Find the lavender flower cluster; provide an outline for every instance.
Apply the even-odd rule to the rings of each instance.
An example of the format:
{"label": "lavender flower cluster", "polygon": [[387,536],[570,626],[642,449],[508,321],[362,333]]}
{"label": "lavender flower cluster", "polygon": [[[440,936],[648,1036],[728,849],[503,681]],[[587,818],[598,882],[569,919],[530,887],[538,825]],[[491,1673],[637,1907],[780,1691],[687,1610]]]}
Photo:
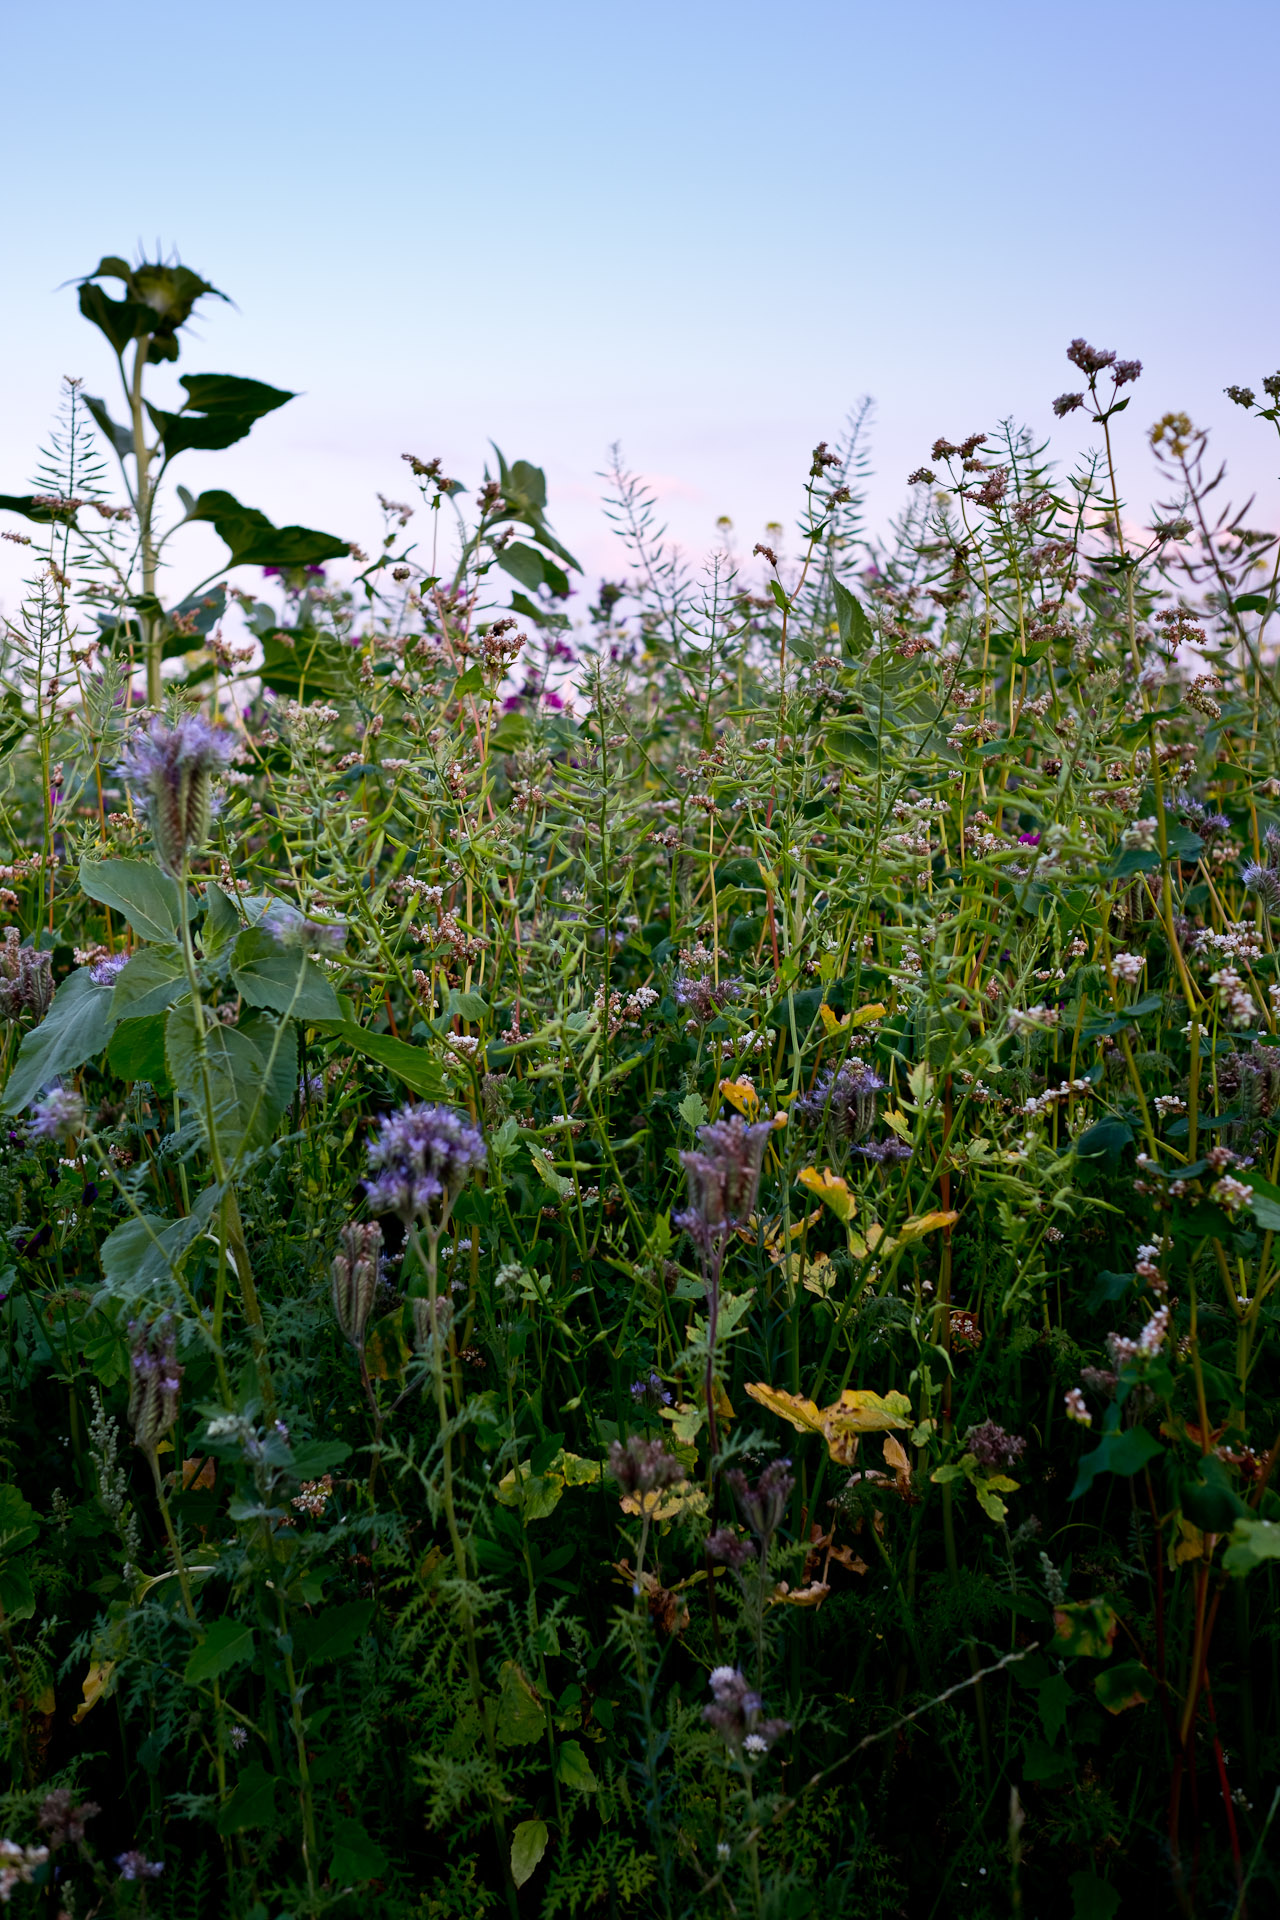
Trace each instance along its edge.
{"label": "lavender flower cluster", "polygon": [[442,1201],[446,1207],[454,1200],[471,1174],[485,1167],[487,1152],[481,1130],[462,1113],[446,1105],[408,1105],[379,1121],[379,1132],[367,1148],[367,1163],[377,1178],[365,1184],[369,1205],[374,1213],[395,1213],[407,1224],[428,1219]]}
{"label": "lavender flower cluster", "polygon": [[187,715],[172,725],[156,714],[145,729],[132,737],[120,762],[120,773],[145,804],[159,862],[173,878],[184,872],[189,856],[205,843],[213,816],[211,777],[228,765],[237,747],[234,736],[197,715]]}
{"label": "lavender flower cluster", "polygon": [[739,1669],[721,1666],[712,1670],[709,1680],[714,1700],[702,1710],[705,1718],[737,1756],[762,1757],[789,1728],[789,1722],[777,1718],[763,1719],[763,1699],[750,1686]]}

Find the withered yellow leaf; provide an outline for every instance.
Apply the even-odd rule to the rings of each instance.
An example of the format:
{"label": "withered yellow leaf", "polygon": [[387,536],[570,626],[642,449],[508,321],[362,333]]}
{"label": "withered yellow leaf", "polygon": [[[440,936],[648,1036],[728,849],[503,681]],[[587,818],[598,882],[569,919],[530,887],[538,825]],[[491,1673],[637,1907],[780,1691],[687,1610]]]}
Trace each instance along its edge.
{"label": "withered yellow leaf", "polygon": [[883,1454],[886,1464],[897,1474],[909,1474],[911,1470],[909,1457],[902,1445],[890,1432],[885,1438],[883,1444]]}
{"label": "withered yellow leaf", "polygon": [[850,1025],[850,1015],[837,1016],[824,1001],[819,1007],[818,1011],[826,1034],[831,1037]]}
{"label": "withered yellow leaf", "polygon": [[857,1208],[856,1200],[847,1183],[842,1177],[833,1174],[829,1167],[820,1171],[811,1166],[801,1170],[797,1177],[798,1182],[814,1193],[834,1212],[841,1222],[846,1224],[856,1216]]}
{"label": "withered yellow leaf", "polygon": [[958,1212],[954,1210],[935,1210],[930,1212],[910,1218],[899,1228],[898,1238],[902,1241],[909,1241],[933,1231],[953,1225],[958,1219]]}
{"label": "withered yellow leaf", "polygon": [[722,1079],[719,1084],[722,1097],[750,1122],[754,1120],[759,1108],[759,1095],[749,1077],[744,1075],[737,1079]]}
{"label": "withered yellow leaf", "polygon": [[114,1660],[91,1664],[82,1685],[83,1701],[76,1709],[73,1719],[76,1724],[80,1723],[104,1695],[115,1665]]}
{"label": "withered yellow leaf", "polygon": [[823,1432],[822,1416],[813,1401],[800,1395],[795,1395],[762,1383],[747,1383],[746,1392],[760,1404],[787,1421],[798,1431]]}
{"label": "withered yellow leaf", "polygon": [[885,1016],[887,1009],[883,1003],[870,1003],[856,1011],[852,1016],[852,1024],[854,1028],[860,1028]]}

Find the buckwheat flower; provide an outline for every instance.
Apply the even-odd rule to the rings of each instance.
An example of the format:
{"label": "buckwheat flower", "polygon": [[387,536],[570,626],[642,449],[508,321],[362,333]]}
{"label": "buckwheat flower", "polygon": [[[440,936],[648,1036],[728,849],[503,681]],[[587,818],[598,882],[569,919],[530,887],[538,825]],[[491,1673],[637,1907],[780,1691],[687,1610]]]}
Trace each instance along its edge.
{"label": "buckwheat flower", "polygon": [[377,1137],[367,1146],[367,1163],[377,1177],[365,1185],[370,1206],[375,1213],[395,1212],[407,1225],[451,1205],[471,1174],[484,1167],[487,1152],[481,1131],[462,1113],[446,1105],[408,1105],[381,1120]]}
{"label": "buckwheat flower", "polygon": [[1252,1188],[1228,1174],[1218,1179],[1210,1192],[1210,1198],[1220,1204],[1230,1213],[1237,1213],[1247,1205],[1252,1198]]}
{"label": "buckwheat flower", "polygon": [[1126,952],[1120,952],[1113,956],[1112,964],[1114,973],[1124,983],[1131,986],[1136,985],[1140,978],[1145,964],[1144,956]]}
{"label": "buckwheat flower", "polygon": [[298,951],[309,954],[340,954],[345,946],[347,933],[346,923],[308,918],[290,903],[275,899],[262,915],[258,925],[283,949]]}
{"label": "buckwheat flower", "polygon": [[165,1313],[148,1326],[138,1322],[129,1322],[129,1332],[133,1336],[128,1414],[136,1445],[146,1453],[154,1454],[160,1442],[176,1423],[182,1368],[177,1360],[176,1336],[171,1316]]}
{"label": "buckwheat flower", "polygon": [[212,776],[226,768],[236,749],[236,738],[226,730],[214,727],[200,715],[187,715],[172,726],[156,714],[145,730],[132,736],[120,764],[120,773],[145,804],[160,864],[173,878],[181,875],[191,854],[198,851],[206,841],[213,815]]}
{"label": "buckwheat flower", "polygon": [[34,1872],[48,1860],[49,1848],[42,1846],[24,1846],[4,1837],[0,1842],[0,1904],[8,1904],[14,1887],[32,1882]]}
{"label": "buckwheat flower", "polygon": [[89,1799],[78,1803],[71,1789],[59,1788],[49,1792],[42,1801],[38,1816],[38,1824],[50,1837],[50,1848],[55,1851],[66,1845],[78,1845],[84,1840],[87,1822],[101,1812],[100,1806]]}
{"label": "buckwheat flower", "polygon": [[1142,851],[1153,851],[1156,845],[1158,820],[1153,816],[1136,820],[1126,827],[1121,837],[1122,846],[1127,849],[1134,849]]}
{"label": "buckwheat flower", "polygon": [[86,1112],[84,1100],[76,1090],[57,1087],[48,1092],[32,1111],[30,1123],[30,1133],[35,1138],[70,1144],[80,1135],[85,1123]]}
{"label": "buckwheat flower", "polygon": [[1064,1395],[1064,1404],[1067,1417],[1076,1423],[1089,1428],[1092,1424],[1092,1415],[1087,1407],[1080,1388],[1072,1388]]}
{"label": "buckwheat flower", "polygon": [[769,1749],[767,1740],[760,1733],[751,1733],[746,1736],[743,1742],[743,1750],[754,1757],[766,1754]]}
{"label": "buckwheat flower", "polygon": [[1052,404],[1052,409],[1056,417],[1061,419],[1084,405],[1085,397],[1083,393],[1064,393],[1056,398]]}
{"label": "buckwheat flower", "polygon": [[980,1465],[992,1468],[1005,1468],[1014,1466],[1026,1450],[1026,1439],[1009,1433],[994,1421],[988,1420],[970,1428],[964,1438],[964,1447],[973,1455]]}
{"label": "buckwheat flower", "polygon": [[381,1229],[375,1222],[349,1223],[340,1230],[340,1248],[331,1265],[332,1297],[335,1317],[346,1340],[358,1350],[363,1347],[366,1330],[378,1286],[383,1238]]}
{"label": "buckwheat flower", "polygon": [[122,1879],[127,1881],[154,1880],[160,1878],[163,1872],[163,1862],[151,1862],[139,1849],[131,1849],[116,1857],[116,1864],[119,1868]]}
{"label": "buckwheat flower", "polygon": [[1143,1329],[1138,1341],[1139,1353],[1150,1354],[1157,1353],[1167,1334],[1170,1320],[1170,1310],[1168,1306],[1161,1306]]}

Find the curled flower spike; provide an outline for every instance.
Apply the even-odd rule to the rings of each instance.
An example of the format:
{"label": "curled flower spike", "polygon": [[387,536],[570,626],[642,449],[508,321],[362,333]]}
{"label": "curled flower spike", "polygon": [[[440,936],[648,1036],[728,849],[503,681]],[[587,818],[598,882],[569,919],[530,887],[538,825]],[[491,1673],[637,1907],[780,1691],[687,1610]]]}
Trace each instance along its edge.
{"label": "curled flower spike", "polygon": [[380,1120],[378,1136],[368,1145],[367,1162],[377,1178],[365,1184],[370,1206],[375,1213],[396,1213],[407,1225],[447,1209],[472,1173],[485,1166],[487,1152],[481,1131],[462,1113],[446,1105],[409,1105]]}
{"label": "curled flower spike", "polygon": [[172,726],[155,714],[146,730],[131,739],[120,764],[121,775],[145,803],[160,866],[173,878],[181,875],[191,854],[199,850],[207,838],[213,815],[212,776],[227,766],[236,748],[234,736],[197,715],[187,715]]}
{"label": "curled flower spike", "polygon": [[768,1544],[780,1525],[795,1484],[788,1459],[784,1458],[770,1462],[753,1487],[741,1469],[732,1469],[725,1477],[732,1491],[742,1519],[761,1543],[763,1552],[767,1553]]}
{"label": "curled flower spike", "polygon": [[53,1000],[52,955],[23,946],[17,927],[7,927],[0,951],[0,1018],[15,1020],[24,1012],[32,1014],[37,1022],[43,1019]]}
{"label": "curled flower spike", "polygon": [[685,1469],[676,1457],[668,1453],[663,1442],[658,1439],[647,1441],[633,1435],[624,1443],[615,1440],[611,1443],[609,1453],[609,1471],[627,1495],[646,1494],[678,1483],[685,1478]]}
{"label": "curled flower spike", "polygon": [[764,1122],[748,1125],[737,1113],[728,1120],[702,1126],[698,1131],[699,1148],[680,1155],[688,1179],[689,1208],[675,1222],[686,1229],[702,1245],[745,1221],[755,1208],[765,1147],[772,1133],[772,1123]]}
{"label": "curled flower spike", "polygon": [[340,1230],[341,1247],[331,1266],[332,1295],[335,1317],[345,1338],[357,1350],[363,1347],[365,1334],[377,1290],[383,1235],[376,1222],[366,1223],[349,1223]]}
{"label": "curled flower spike", "polygon": [[172,1319],[166,1312],[148,1327],[133,1321],[129,1329],[134,1338],[131,1360],[128,1416],[136,1444],[143,1452],[154,1454],[160,1442],[176,1423],[182,1368],[177,1360],[176,1335]]}

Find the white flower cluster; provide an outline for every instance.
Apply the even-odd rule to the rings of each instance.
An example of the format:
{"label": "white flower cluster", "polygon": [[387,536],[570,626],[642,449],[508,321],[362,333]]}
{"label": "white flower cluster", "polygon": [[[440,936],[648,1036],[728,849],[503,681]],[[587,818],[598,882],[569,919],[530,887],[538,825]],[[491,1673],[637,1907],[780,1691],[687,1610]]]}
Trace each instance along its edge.
{"label": "white flower cluster", "polygon": [[1064,1081],[1056,1088],[1048,1088],[1040,1095],[1029,1098],[1020,1111],[1030,1117],[1036,1117],[1050,1111],[1056,1106],[1071,1099],[1074,1094],[1089,1094],[1092,1090],[1092,1084],[1086,1079],[1078,1077],[1074,1080]]}
{"label": "white flower cluster", "polygon": [[1229,966],[1221,968],[1209,977],[1209,985],[1216,989],[1219,1006],[1230,1026],[1237,1029],[1256,1025],[1260,1017],[1256,1003],[1235,969]]}
{"label": "white flower cluster", "polygon": [[1127,952],[1120,952],[1113,956],[1112,966],[1116,977],[1129,986],[1135,986],[1141,977],[1146,962],[1143,956]]}
{"label": "white flower cluster", "polygon": [[1010,1030],[1015,1034],[1021,1033],[1024,1029],[1049,1030],[1059,1025],[1060,1009],[1043,1004],[1038,1004],[1026,1009],[1010,1009],[1008,1015]]}

